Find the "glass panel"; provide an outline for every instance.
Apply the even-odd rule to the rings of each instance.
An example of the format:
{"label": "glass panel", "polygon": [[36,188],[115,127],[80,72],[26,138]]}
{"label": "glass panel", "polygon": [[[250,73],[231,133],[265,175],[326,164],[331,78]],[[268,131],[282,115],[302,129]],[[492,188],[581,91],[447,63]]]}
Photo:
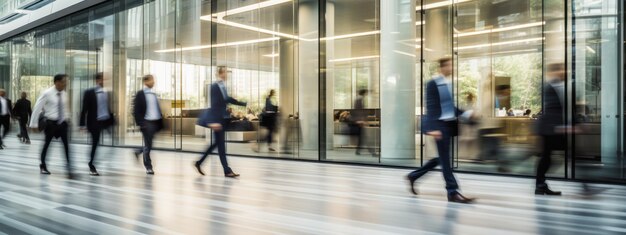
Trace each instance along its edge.
{"label": "glass panel", "polygon": [[[474,122],[460,122],[457,156],[459,169],[486,172],[501,172],[530,175],[535,173],[535,158],[530,157],[536,153],[537,139],[533,131],[536,114],[541,112],[543,27],[542,1],[500,1],[480,0],[456,3],[456,13],[454,29],[456,64],[456,93],[458,107],[465,110],[473,110],[480,119]],[[556,172],[563,172],[563,153],[552,159],[557,163],[553,164],[560,166]]]}
{"label": "glass panel", "polygon": [[585,0],[574,0],[573,7],[572,37],[575,41],[572,46],[572,53],[573,65],[572,76],[574,81],[575,107],[573,120],[580,131],[574,137],[574,143],[575,162],[574,177],[581,179],[607,180],[624,179],[620,141],[623,129],[621,106],[622,99],[621,90],[620,68],[619,51],[621,41],[619,1],[615,0],[589,1]]}
{"label": "glass panel", "polygon": [[325,36],[324,40],[326,44],[326,111],[326,160],[373,163],[379,163],[380,142],[379,69],[379,56],[380,24],[378,0],[354,1],[346,0],[326,1]]}

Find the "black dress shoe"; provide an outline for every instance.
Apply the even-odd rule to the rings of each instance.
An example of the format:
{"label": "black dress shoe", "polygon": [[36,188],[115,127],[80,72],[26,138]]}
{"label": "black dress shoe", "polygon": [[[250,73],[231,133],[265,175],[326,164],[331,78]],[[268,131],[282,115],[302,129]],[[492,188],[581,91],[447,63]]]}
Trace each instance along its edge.
{"label": "black dress shoe", "polygon": [[240,176],[239,174],[232,172],[231,173],[225,174],[225,177],[231,178],[235,178]]}
{"label": "black dress shoe", "polygon": [[95,166],[91,165],[89,166],[90,170],[90,175],[93,176],[99,176],[99,174],[96,169]]}
{"label": "black dress shoe", "polygon": [[448,196],[448,201],[451,202],[458,203],[462,203],[466,204],[471,203],[476,200],[473,198],[467,198],[465,197],[461,194],[457,192],[458,193],[456,193],[449,195]]}
{"label": "black dress shoe", "polygon": [[411,192],[415,195],[418,195],[418,192],[415,187],[415,181],[418,179],[414,178],[410,177],[411,176],[406,176],[406,178],[409,182],[409,188]]}
{"label": "black dress shoe", "polygon": [[200,162],[194,162],[194,166],[200,175],[204,175],[206,174],[202,171]]}
{"label": "black dress shoe", "polygon": [[49,175],[51,174],[47,169],[46,165],[40,164],[40,173],[42,174]]}
{"label": "black dress shoe", "polygon": [[133,152],[136,160],[139,161],[139,158],[142,153],[143,152],[135,151]]}
{"label": "black dress shoe", "polygon": [[154,175],[154,173],[153,169],[147,169],[146,172],[146,174],[150,175]]}
{"label": "black dress shoe", "polygon": [[537,187],[535,190],[535,194],[538,195],[544,195],[555,196],[559,196],[563,194],[559,191],[553,191],[551,190],[546,186],[542,187]]}

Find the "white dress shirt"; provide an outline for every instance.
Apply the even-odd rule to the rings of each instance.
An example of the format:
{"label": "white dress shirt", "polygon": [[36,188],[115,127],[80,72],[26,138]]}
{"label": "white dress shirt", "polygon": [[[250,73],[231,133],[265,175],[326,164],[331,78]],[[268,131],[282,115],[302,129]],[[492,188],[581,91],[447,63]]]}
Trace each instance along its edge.
{"label": "white dress shirt", "polygon": [[[29,126],[32,128],[37,128],[40,116],[43,115],[49,120],[57,121],[61,118],[65,121],[69,121],[70,114],[69,109],[67,93],[64,91],[58,91],[54,86],[44,91],[38,99],[33,109],[31,117]],[[59,112],[59,94],[60,94],[63,109],[63,113],[61,115]]]}
{"label": "white dress shirt", "polygon": [[108,95],[106,91],[104,88],[97,86],[99,87],[96,87],[94,91],[95,91],[97,100],[97,120],[101,121],[106,120],[108,120],[110,117],[108,105],[109,105],[108,100]]}
{"label": "white dress shirt", "polygon": [[162,118],[159,105],[158,103],[158,99],[156,95],[152,90],[152,89],[145,87],[143,91],[146,99],[146,109],[145,120],[153,121],[155,120],[159,120]]}
{"label": "white dress shirt", "polygon": [[9,109],[7,100],[3,97],[0,97],[0,99],[1,105],[0,103],[1,108],[0,112],[0,116],[4,116],[9,115]]}

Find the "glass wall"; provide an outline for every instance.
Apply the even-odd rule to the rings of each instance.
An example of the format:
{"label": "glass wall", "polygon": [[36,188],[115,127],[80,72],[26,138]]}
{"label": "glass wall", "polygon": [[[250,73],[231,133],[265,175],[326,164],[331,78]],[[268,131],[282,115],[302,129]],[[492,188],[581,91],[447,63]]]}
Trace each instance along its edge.
{"label": "glass wall", "polygon": [[[158,95],[167,127],[154,142],[158,149],[202,152],[212,140],[212,131],[195,125],[198,116],[210,103],[209,85],[217,80],[215,67],[224,65],[229,67],[228,93],[248,106],[229,106],[231,121],[226,135],[229,154],[416,167],[437,155],[433,138],[421,132],[421,119],[425,111],[425,83],[439,73],[437,60],[445,56],[453,59],[453,89],[457,106],[474,112],[476,119],[460,123],[460,136],[454,140],[454,167],[461,171],[533,175],[540,150],[535,125],[543,110],[543,88],[551,78],[545,71],[549,64],[562,63],[568,68],[564,104],[568,124],[575,126],[576,132],[568,134],[568,149],[555,153],[553,177],[603,181],[624,179],[623,138],[623,3],[617,0],[325,0],[222,0],[200,1],[166,0],[113,0],[43,25],[0,43],[0,86],[8,90],[10,98],[16,99],[21,91],[27,92],[32,102],[52,84],[52,76],[58,73],[69,73],[72,119],[77,122],[84,90],[94,86],[93,75],[101,71],[105,77],[105,88],[112,93],[114,114],[119,124],[102,138],[103,144],[118,146],[142,146],[141,135],[132,117],[132,98],[143,87],[141,76],[152,73],[156,79],[155,91]],[[73,124],[71,138],[74,143],[87,143],[90,137]],[[277,106],[275,125],[262,124],[261,116],[267,115],[270,106]]]}

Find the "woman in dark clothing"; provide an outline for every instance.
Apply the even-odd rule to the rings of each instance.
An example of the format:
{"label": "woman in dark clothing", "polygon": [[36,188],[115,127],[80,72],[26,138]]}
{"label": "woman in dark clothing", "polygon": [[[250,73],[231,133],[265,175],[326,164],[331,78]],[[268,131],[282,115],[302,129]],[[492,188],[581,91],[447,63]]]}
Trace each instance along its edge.
{"label": "woman in dark clothing", "polygon": [[273,103],[273,99],[276,93],[274,89],[271,89],[265,101],[265,106],[264,110],[262,114],[261,126],[266,127],[268,131],[266,139],[268,146],[269,151],[273,152],[276,150],[272,146],[273,138],[276,131],[276,126],[278,111],[278,106]]}

